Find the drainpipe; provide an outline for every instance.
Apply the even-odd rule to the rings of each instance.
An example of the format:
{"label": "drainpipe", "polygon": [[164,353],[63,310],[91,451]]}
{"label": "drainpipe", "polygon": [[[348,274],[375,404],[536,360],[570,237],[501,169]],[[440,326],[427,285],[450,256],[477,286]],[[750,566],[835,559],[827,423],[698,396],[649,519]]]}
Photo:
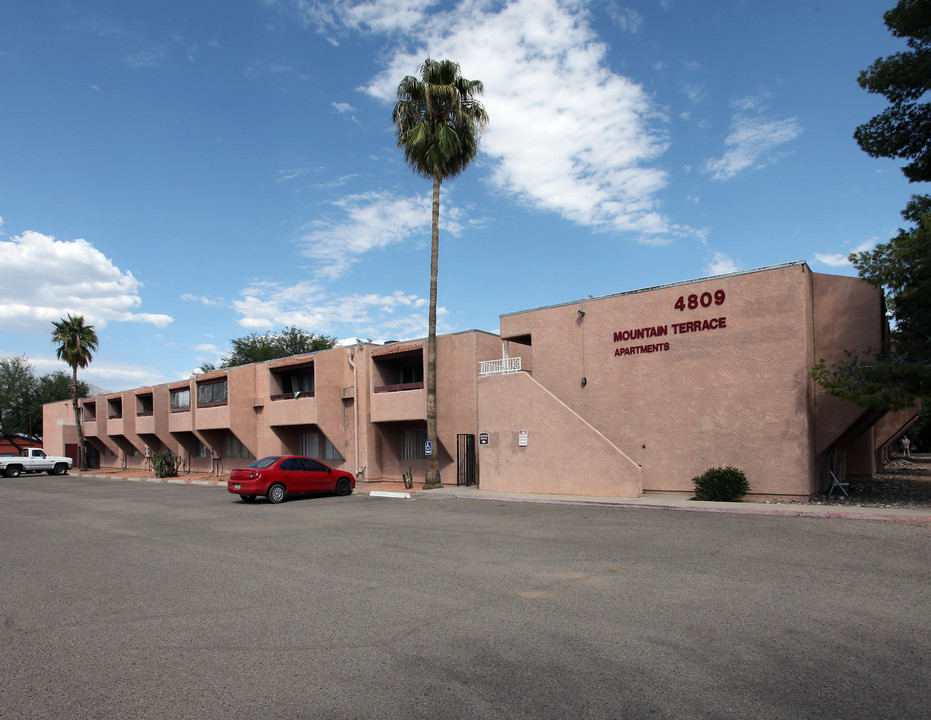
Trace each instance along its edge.
{"label": "drainpipe", "polygon": [[354,421],[354,446],[355,464],[356,470],[354,474],[358,474],[360,466],[359,447],[359,442],[358,399],[357,376],[357,368],[353,360],[355,348],[350,348],[348,360],[353,372],[353,389],[354,395],[353,399]]}

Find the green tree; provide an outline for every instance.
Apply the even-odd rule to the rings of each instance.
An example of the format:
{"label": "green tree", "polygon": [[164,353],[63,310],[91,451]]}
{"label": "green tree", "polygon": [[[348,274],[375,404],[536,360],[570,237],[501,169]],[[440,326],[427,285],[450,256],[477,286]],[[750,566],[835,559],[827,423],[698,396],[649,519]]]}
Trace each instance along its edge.
{"label": "green tree", "polygon": [[440,188],[443,181],[458,176],[476,157],[479,139],[488,119],[484,106],[475,98],[483,93],[482,82],[462,78],[458,63],[448,60],[434,61],[428,57],[420,68],[420,77],[406,76],[399,85],[393,115],[397,144],[403,151],[406,162],[417,175],[432,180],[433,188],[431,257],[427,373],[427,436],[434,450],[429,458],[424,488],[441,487],[438,465],[438,449],[436,419],[436,323],[439,229]]}
{"label": "green tree", "polygon": [[[863,406],[881,410],[901,409],[913,405],[917,398],[931,396],[931,196],[914,195],[902,214],[911,225],[889,241],[870,251],[851,254],[850,259],[861,277],[884,290],[891,331],[880,346],[861,353],[848,352],[848,360],[828,366],[822,359],[812,370],[812,376],[830,392]],[[931,0],[900,0],[896,7],[884,14],[886,25],[896,37],[907,38],[908,51],[878,59],[858,77],[860,85],[869,92],[882,94],[892,105],[856,130],[854,136],[861,148],[871,156],[909,159],[902,171],[911,182],[931,181],[931,104],[922,101],[931,89]]]}
{"label": "green tree", "polygon": [[904,158],[911,161],[902,170],[911,182],[931,180],[931,105],[927,101],[926,94],[931,88],[931,0],[901,0],[896,7],[884,14],[885,24],[895,37],[905,38],[909,49],[875,61],[870,67],[860,73],[858,83],[870,93],[881,94],[890,102],[890,106],[856,129],[854,136],[860,147],[872,157]]}
{"label": "green tree", "polygon": [[[48,403],[69,399],[71,395],[71,379],[63,370],[58,370],[39,377],[37,385],[37,403],[39,407],[39,414],[41,418],[41,406]],[[89,387],[84,381],[78,380],[78,398],[88,397],[89,393]]]}
{"label": "green tree", "polygon": [[37,426],[29,427],[36,395],[37,383],[33,367],[26,357],[26,355],[0,358],[0,429],[4,435],[20,434],[30,435],[41,432],[41,415]]}
{"label": "green tree", "polygon": [[[229,355],[222,358],[221,367],[226,368],[314,352],[335,347],[338,339],[310,332],[291,326],[275,334],[268,332],[261,335],[255,333],[231,341],[232,350]],[[212,368],[212,364],[205,363],[201,369],[208,367]]]}
{"label": "green tree", "polygon": [[871,283],[885,289],[886,307],[892,329],[881,347],[858,353],[848,352],[848,360],[828,366],[822,359],[813,369],[813,376],[831,393],[869,408],[893,410],[912,406],[917,398],[931,397],[931,197],[915,195],[902,215],[914,226],[899,231],[897,236],[869,251],[852,254],[850,259],[862,277]]}
{"label": "green tree", "polygon": [[67,317],[53,323],[52,341],[56,346],[57,356],[72,368],[71,389],[71,396],[75,421],[78,433],[78,466],[82,471],[87,469],[85,442],[78,405],[79,389],[77,374],[78,368],[84,369],[89,365],[100,343],[92,325],[85,325],[84,316],[73,316],[69,313]]}
{"label": "green tree", "polygon": [[[18,434],[34,437],[42,434],[43,404],[68,399],[71,395],[69,376],[63,371],[59,370],[36,378],[33,366],[24,355],[7,358],[0,358],[0,429],[4,435]],[[83,397],[88,394],[88,387],[83,381],[79,381],[79,396]]]}

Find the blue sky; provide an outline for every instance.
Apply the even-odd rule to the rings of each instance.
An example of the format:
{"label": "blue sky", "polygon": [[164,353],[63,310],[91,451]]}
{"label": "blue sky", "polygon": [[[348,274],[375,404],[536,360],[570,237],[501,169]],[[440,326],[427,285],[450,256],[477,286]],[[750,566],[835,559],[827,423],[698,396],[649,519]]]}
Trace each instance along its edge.
{"label": "blue sky", "polygon": [[68,313],[82,314],[97,329],[101,347],[83,379],[112,391],[186,378],[204,362],[219,362],[231,339],[292,325],[344,339],[401,340],[427,335],[431,183],[410,172],[394,140],[391,112],[397,84],[428,56],[458,60],[464,76],[484,82],[488,124],[476,161],[462,176],[443,185],[439,290],[440,332],[478,329],[496,332],[500,313],[803,259],[817,272],[855,275],[845,256],[894,236],[909,196],[922,188],[906,183],[897,162],[869,158],[852,139],[853,129],[886,106],[857,86],[856,75],[876,58],[904,48],[881,22],[894,0],[654,0],[466,2],[313,0],[0,0],[0,356],[26,355],[40,374],[60,368],[50,341],[51,322]]}

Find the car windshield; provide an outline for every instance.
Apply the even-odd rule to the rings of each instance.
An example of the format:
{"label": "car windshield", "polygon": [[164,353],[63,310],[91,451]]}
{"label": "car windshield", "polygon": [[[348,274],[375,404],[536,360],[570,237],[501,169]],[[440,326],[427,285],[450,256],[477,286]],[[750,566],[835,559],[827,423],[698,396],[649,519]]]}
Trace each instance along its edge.
{"label": "car windshield", "polygon": [[280,456],[274,456],[272,457],[267,457],[256,461],[248,466],[250,468],[256,468],[261,469],[270,467],[273,464],[280,459]]}

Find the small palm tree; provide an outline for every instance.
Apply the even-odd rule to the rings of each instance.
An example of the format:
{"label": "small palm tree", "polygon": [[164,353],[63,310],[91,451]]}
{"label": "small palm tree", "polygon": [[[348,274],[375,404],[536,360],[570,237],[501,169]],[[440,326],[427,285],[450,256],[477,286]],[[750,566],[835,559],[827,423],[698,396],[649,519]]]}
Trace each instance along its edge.
{"label": "small palm tree", "polygon": [[52,342],[57,345],[57,357],[67,363],[72,369],[71,393],[74,415],[78,433],[78,466],[82,471],[87,469],[85,442],[78,405],[79,391],[77,376],[78,367],[85,369],[93,359],[93,353],[98,347],[98,338],[92,326],[85,325],[84,316],[73,316],[69,313],[66,319],[61,319],[57,322],[53,322]]}
{"label": "small palm tree", "polygon": [[483,92],[483,83],[462,78],[458,63],[448,60],[435,61],[428,58],[420,68],[420,78],[406,76],[399,85],[393,115],[398,146],[403,150],[406,162],[416,174],[433,181],[431,265],[427,378],[427,433],[434,452],[429,456],[424,488],[440,487],[436,417],[436,323],[440,188],[442,181],[458,176],[476,156],[479,137],[488,120],[484,106],[474,98]]}

